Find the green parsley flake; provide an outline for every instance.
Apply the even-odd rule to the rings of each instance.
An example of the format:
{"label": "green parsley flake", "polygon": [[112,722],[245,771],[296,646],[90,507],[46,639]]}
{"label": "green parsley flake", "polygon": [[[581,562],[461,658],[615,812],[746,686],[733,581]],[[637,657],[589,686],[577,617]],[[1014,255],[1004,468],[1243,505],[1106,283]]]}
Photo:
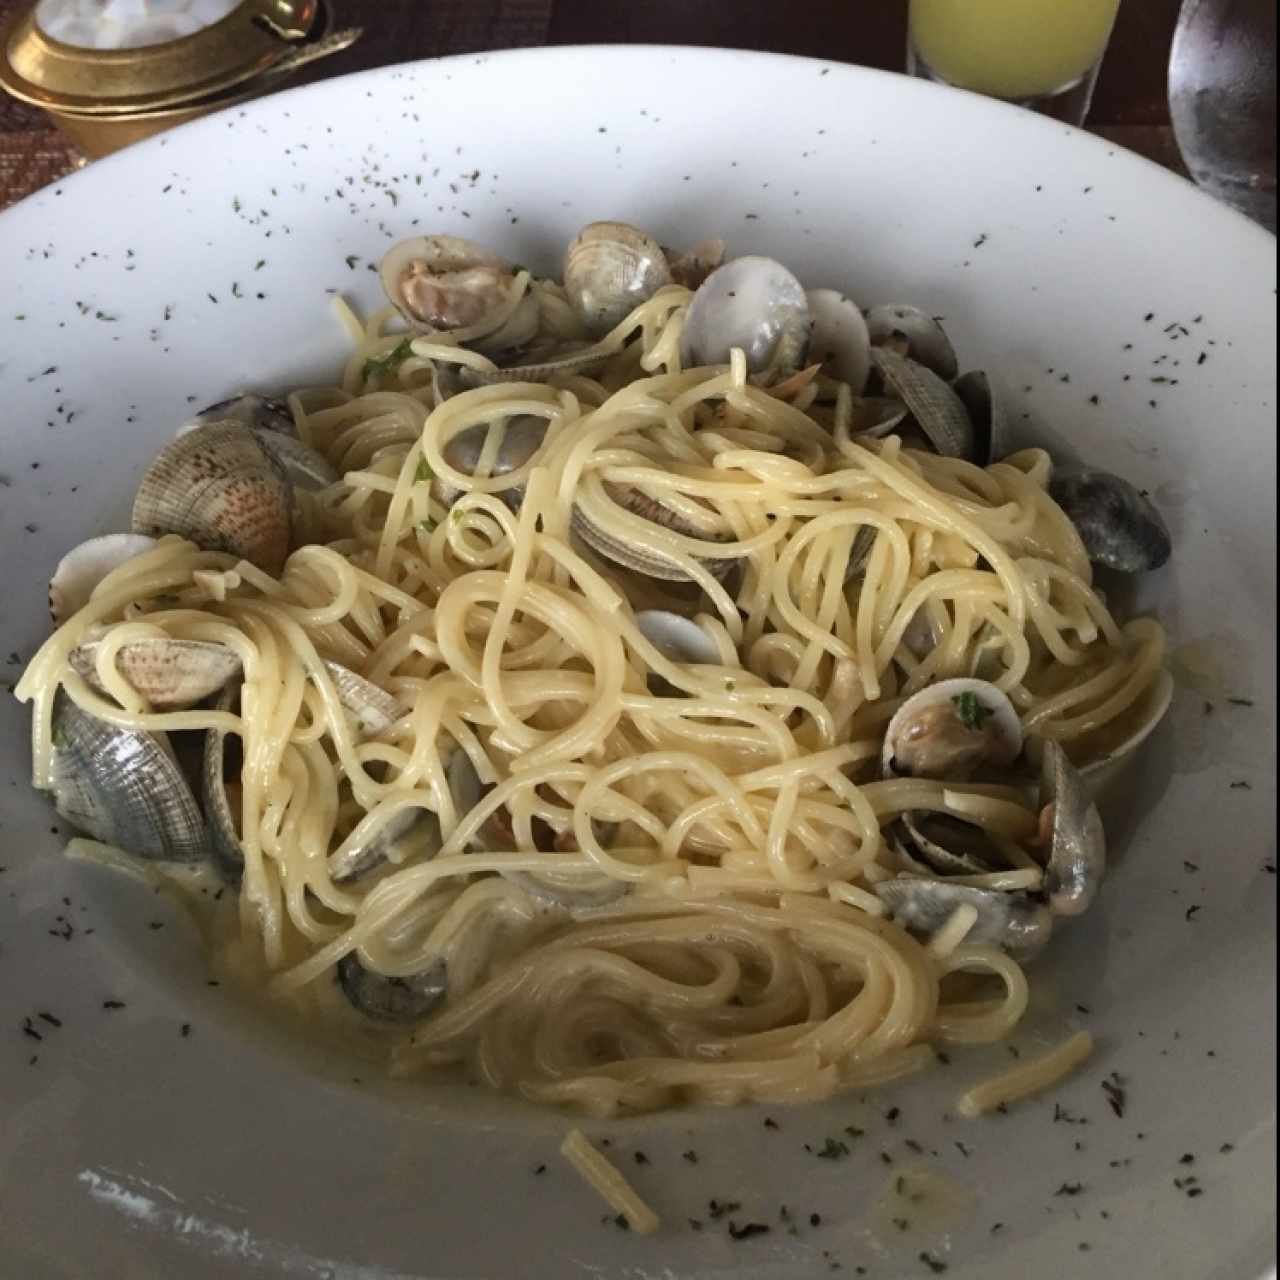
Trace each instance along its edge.
{"label": "green parsley flake", "polygon": [[407,359],[413,354],[410,339],[405,338],[385,356],[366,360],[363,367],[362,378],[366,384],[375,376],[380,379],[389,373],[393,372]]}
{"label": "green parsley flake", "polygon": [[425,458],[419,458],[415,473],[415,483],[429,483],[433,478],[433,473]]}
{"label": "green parsley flake", "polygon": [[972,730],[980,730],[985,719],[993,715],[994,711],[982,703],[974,692],[967,691],[951,697],[960,719],[965,728]]}

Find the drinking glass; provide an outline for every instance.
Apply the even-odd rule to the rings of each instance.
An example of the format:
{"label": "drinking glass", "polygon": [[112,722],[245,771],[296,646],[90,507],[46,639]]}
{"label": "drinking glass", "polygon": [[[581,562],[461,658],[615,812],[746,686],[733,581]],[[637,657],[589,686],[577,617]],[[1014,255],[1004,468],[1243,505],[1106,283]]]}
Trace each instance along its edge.
{"label": "drinking glass", "polygon": [[1078,126],[1084,123],[1120,0],[911,0],[909,14],[908,73],[1007,100]]}
{"label": "drinking glass", "polygon": [[1277,19],[1275,0],[1184,0],[1173,44],[1169,70],[1169,99],[1174,134],[1189,172],[1202,188],[1275,232],[1277,219],[1276,159]]}

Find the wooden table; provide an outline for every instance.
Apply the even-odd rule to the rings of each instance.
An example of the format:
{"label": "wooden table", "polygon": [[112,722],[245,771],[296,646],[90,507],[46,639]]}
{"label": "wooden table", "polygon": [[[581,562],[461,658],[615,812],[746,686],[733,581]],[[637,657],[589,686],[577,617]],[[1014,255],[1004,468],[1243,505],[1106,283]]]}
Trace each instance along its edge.
{"label": "wooden table", "polygon": [[[355,47],[309,68],[295,83],[407,60],[493,49],[569,43],[652,43],[714,45],[814,55],[895,71],[903,68],[906,33],[906,0],[790,0],[532,0],[333,0],[340,25],[363,25],[365,34]],[[1175,170],[1184,171],[1169,126],[1165,73],[1180,0],[1124,0],[1096,93],[1090,128]],[[40,111],[0,95],[0,208],[75,168],[79,159]],[[0,0],[1,18],[29,0]]]}

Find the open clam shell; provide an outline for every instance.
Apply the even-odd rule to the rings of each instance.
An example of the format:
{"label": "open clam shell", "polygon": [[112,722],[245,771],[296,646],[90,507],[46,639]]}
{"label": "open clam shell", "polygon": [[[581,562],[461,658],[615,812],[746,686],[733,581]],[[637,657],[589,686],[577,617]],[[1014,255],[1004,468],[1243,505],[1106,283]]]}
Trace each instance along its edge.
{"label": "open clam shell", "polygon": [[373,1020],[391,1024],[408,1024],[425,1018],[445,1000],[448,987],[446,967],[442,958],[421,972],[404,977],[391,977],[376,973],[362,965],[355,953],[349,953],[337,963],[336,978],[345,996],[355,1009]]}
{"label": "open clam shell", "polygon": [[639,229],[624,222],[596,221],[584,227],[567,247],[563,265],[563,283],[570,305],[589,332],[598,337],[610,332],[635,308],[673,280],[666,255],[655,239]]}
{"label": "open clam shell", "polygon": [[866,327],[872,344],[879,346],[895,341],[905,355],[934,373],[945,382],[953,382],[958,372],[958,362],[954,348],[938,320],[916,307],[902,304],[881,304],[866,311]]}
{"label": "open clam shell", "polygon": [[1022,752],[1023,738],[1020,719],[1010,700],[997,686],[974,678],[961,677],[933,683],[907,699],[889,721],[882,746],[881,769],[886,778],[902,775],[962,781],[982,772],[1007,768]]}
{"label": "open clam shell", "polygon": [[[115,666],[122,676],[146,701],[154,711],[167,711],[190,707],[215,693],[241,672],[241,661],[233,651],[222,644],[157,636],[131,642],[118,650]],[[89,640],[74,648],[68,656],[70,666],[98,691],[103,691],[97,674],[96,654],[101,640]]]}
{"label": "open clam shell", "polygon": [[920,810],[904,812],[900,819],[903,837],[898,837],[895,847],[911,861],[940,876],[962,876],[993,873],[1004,868],[1004,864],[981,828],[945,813]]}
{"label": "open clam shell", "polygon": [[494,336],[503,333],[497,347],[513,349],[532,339],[537,327],[537,308],[533,298],[527,298],[509,315],[516,271],[510,263],[483,246],[461,237],[439,234],[415,237],[397,243],[383,255],[379,268],[380,281],[388,298],[415,332],[475,330]]}
{"label": "open clam shell", "polygon": [[147,469],[135,497],[132,520],[134,533],[157,537],[170,532],[185,537],[204,549],[223,551],[240,557],[277,577],[291,548],[293,490],[283,465],[253,430],[238,423],[217,423],[198,428],[170,441]]}
{"label": "open clam shell", "polygon": [[53,724],[52,792],[58,813],[76,828],[101,841],[142,858],[181,862],[199,862],[210,854],[205,823],[195,799],[163,735],[117,727],[86,713],[61,690],[55,697]]}
{"label": "open clam shell", "polygon": [[872,364],[879,373],[886,387],[906,405],[913,420],[938,454],[972,460],[975,456],[975,442],[973,428],[963,403],[953,389],[930,369],[886,347],[873,347],[871,351]]}
{"label": "open clam shell", "polygon": [[709,275],[723,263],[726,249],[725,241],[720,238],[709,238],[698,242],[686,250],[677,252],[664,248],[673,282],[691,290],[695,291]]}
{"label": "open clam shell", "polygon": [[977,918],[965,940],[966,944],[996,946],[1017,958],[1028,959],[1044,947],[1052,933],[1053,918],[1048,908],[1023,892],[1001,892],[916,877],[901,877],[878,882],[873,889],[889,910],[893,919],[909,932],[925,941],[933,937],[948,921],[958,906],[971,905],[977,913]]}
{"label": "open clam shell", "polygon": [[59,562],[49,583],[48,599],[50,615],[55,626],[59,626],[88,603],[94,590],[105,577],[126,562],[153,549],[157,545],[154,538],[137,534],[110,534],[88,540],[69,551]]}

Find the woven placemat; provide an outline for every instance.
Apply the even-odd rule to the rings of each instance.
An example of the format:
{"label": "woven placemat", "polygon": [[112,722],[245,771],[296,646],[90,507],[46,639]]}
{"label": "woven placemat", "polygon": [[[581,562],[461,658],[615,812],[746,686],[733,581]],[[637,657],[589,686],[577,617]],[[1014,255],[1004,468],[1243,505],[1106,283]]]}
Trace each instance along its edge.
{"label": "woven placemat", "polygon": [[[540,45],[546,42],[551,20],[553,0],[332,0],[336,26],[363,26],[365,35],[350,49],[313,65],[290,83],[299,84],[377,66],[423,58],[496,49]],[[43,112],[0,93],[0,209],[79,168],[84,161]],[[0,23],[21,6],[31,0],[0,0]]]}

